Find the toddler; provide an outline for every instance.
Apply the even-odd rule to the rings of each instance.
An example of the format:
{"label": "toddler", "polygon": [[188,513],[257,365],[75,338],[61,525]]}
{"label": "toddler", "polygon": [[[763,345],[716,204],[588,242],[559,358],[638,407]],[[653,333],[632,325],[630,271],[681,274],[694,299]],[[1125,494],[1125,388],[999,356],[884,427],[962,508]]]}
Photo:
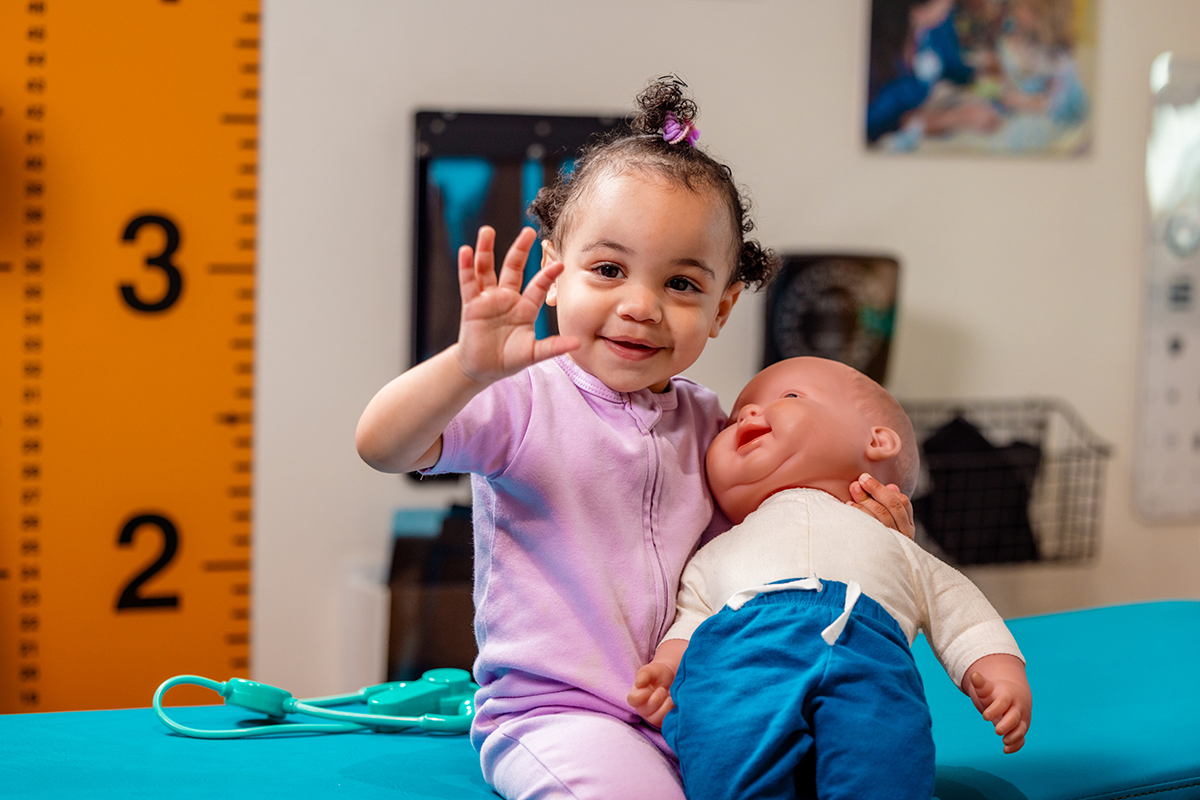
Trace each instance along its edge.
{"label": "toddler", "polygon": [[713,494],[729,519],[738,525],[696,553],[684,572],[675,621],[653,661],[638,672],[628,702],[649,721],[662,724],[666,739],[678,755],[689,800],[813,796],[824,798],[930,798],[934,783],[934,750],[922,683],[908,648],[920,628],[949,674],[1003,738],[1005,753],[1020,749],[1030,722],[1031,696],[1020,651],[1000,617],[967,578],[880,523],[845,507],[846,477],[872,471],[911,493],[919,467],[912,425],[898,403],[872,380],[840,362],[799,357],[774,364],[753,379],[738,398],[730,424],[707,450],[707,471]]}
{"label": "toddler", "polygon": [[[675,80],[659,80],[642,92],[630,131],[593,144],[579,157],[572,175],[541,191],[531,209],[543,231],[543,269],[521,290],[522,272],[535,235],[522,230],[495,273],[493,230],[481,228],[476,247],[459,250],[459,279],[463,303],[458,343],[386,384],[365,409],[356,434],[359,453],[378,470],[472,473],[475,568],[474,583],[477,705],[472,734],[486,780],[505,798],[683,798],[676,762],[657,728],[647,724],[625,703],[629,684],[674,619],[679,576],[699,541],[727,529],[706,486],[703,455],[726,421],[715,394],[677,375],[697,360],[709,338],[717,337],[744,287],[760,287],[774,271],[778,259],[745,236],[754,227],[729,169],[696,147],[695,106]],[[867,511],[911,531],[911,508],[897,490],[869,481],[849,489]],[[542,302],[556,307],[560,335],[537,341],[533,326]]]}

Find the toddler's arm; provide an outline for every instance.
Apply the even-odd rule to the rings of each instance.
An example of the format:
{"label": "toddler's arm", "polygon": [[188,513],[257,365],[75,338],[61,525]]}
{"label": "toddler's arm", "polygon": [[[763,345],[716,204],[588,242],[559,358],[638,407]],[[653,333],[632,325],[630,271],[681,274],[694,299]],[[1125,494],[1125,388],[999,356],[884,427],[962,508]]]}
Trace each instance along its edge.
{"label": "toddler's arm", "polygon": [[1006,654],[994,654],[980,658],[971,665],[964,675],[961,688],[971,699],[985,720],[993,723],[996,733],[1003,737],[1004,753],[1012,753],[1020,750],[1031,723],[1032,699],[1031,690],[1027,681],[1024,663],[1017,657]]}
{"label": "toddler's arm", "polygon": [[544,267],[522,292],[521,285],[525,264],[536,237],[532,228],[523,229],[505,256],[498,280],[494,265],[495,230],[486,226],[479,230],[476,249],[464,245],[458,252],[458,272],[462,305],[458,343],[396,377],[378,392],[362,414],[355,434],[359,455],[374,468],[388,472],[403,472],[435,466],[441,455],[442,431],[470,400],[490,384],[537,362],[575,349],[580,345],[574,337],[552,337],[537,341],[533,325],[551,285],[564,268],[560,262]]}
{"label": "toddler's arm", "polygon": [[657,650],[653,660],[639,669],[634,678],[634,682],[627,699],[631,707],[650,724],[660,727],[666,715],[674,706],[669,691],[688,643],[685,639],[670,639],[663,642]]}

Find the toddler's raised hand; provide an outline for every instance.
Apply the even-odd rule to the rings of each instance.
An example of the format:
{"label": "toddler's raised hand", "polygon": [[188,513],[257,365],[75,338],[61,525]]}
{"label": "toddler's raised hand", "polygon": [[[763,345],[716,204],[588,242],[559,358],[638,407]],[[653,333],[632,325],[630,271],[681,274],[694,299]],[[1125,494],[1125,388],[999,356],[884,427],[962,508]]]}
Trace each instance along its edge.
{"label": "toddler's raised hand", "polygon": [[462,307],[458,348],[459,365],[467,377],[480,383],[489,383],[511,375],[534,363],[577,349],[580,344],[575,337],[552,336],[542,340],[536,340],[534,324],[550,287],[564,268],[559,262],[540,270],[522,293],[521,286],[525,265],[536,236],[532,228],[524,228],[506,253],[498,279],[495,270],[494,260],[495,230],[488,226],[479,229],[475,250],[465,244],[458,252],[458,270]]}
{"label": "toddler's raised hand", "polygon": [[627,697],[627,701],[632,708],[650,724],[660,727],[666,715],[674,706],[669,690],[676,673],[667,665],[657,661],[652,661],[639,669],[635,675],[634,684]]}

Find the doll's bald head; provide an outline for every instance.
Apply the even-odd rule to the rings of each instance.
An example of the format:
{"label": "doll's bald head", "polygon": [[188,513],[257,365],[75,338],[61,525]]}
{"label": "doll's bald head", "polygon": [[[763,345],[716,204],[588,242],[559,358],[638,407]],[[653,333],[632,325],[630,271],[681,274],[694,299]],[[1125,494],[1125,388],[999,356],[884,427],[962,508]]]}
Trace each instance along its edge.
{"label": "doll's bald head", "polygon": [[912,423],[897,401],[876,382],[845,364],[825,359],[806,357],[785,360],[767,367],[749,382],[736,402],[728,425],[711,444],[706,460],[709,484],[717,501],[731,521],[739,522],[772,494],[787,488],[808,487],[825,490],[842,500],[849,500],[848,485],[866,472],[885,484],[894,483],[909,496],[915,487],[919,460]]}

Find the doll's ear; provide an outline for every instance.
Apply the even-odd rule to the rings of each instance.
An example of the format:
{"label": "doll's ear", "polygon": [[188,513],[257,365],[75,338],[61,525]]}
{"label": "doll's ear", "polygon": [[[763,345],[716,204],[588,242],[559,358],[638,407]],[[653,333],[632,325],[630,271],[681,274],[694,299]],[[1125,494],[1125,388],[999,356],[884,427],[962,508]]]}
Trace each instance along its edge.
{"label": "doll's ear", "polygon": [[899,454],[902,447],[901,439],[893,429],[882,426],[874,426],[872,430],[872,438],[866,453],[868,460],[875,462],[885,461]]}
{"label": "doll's ear", "polygon": [[[542,241],[542,253],[541,268],[544,268],[553,263],[559,260],[553,245],[550,241]],[[557,279],[551,285],[548,290],[545,302],[546,306],[556,306],[557,302]]]}

